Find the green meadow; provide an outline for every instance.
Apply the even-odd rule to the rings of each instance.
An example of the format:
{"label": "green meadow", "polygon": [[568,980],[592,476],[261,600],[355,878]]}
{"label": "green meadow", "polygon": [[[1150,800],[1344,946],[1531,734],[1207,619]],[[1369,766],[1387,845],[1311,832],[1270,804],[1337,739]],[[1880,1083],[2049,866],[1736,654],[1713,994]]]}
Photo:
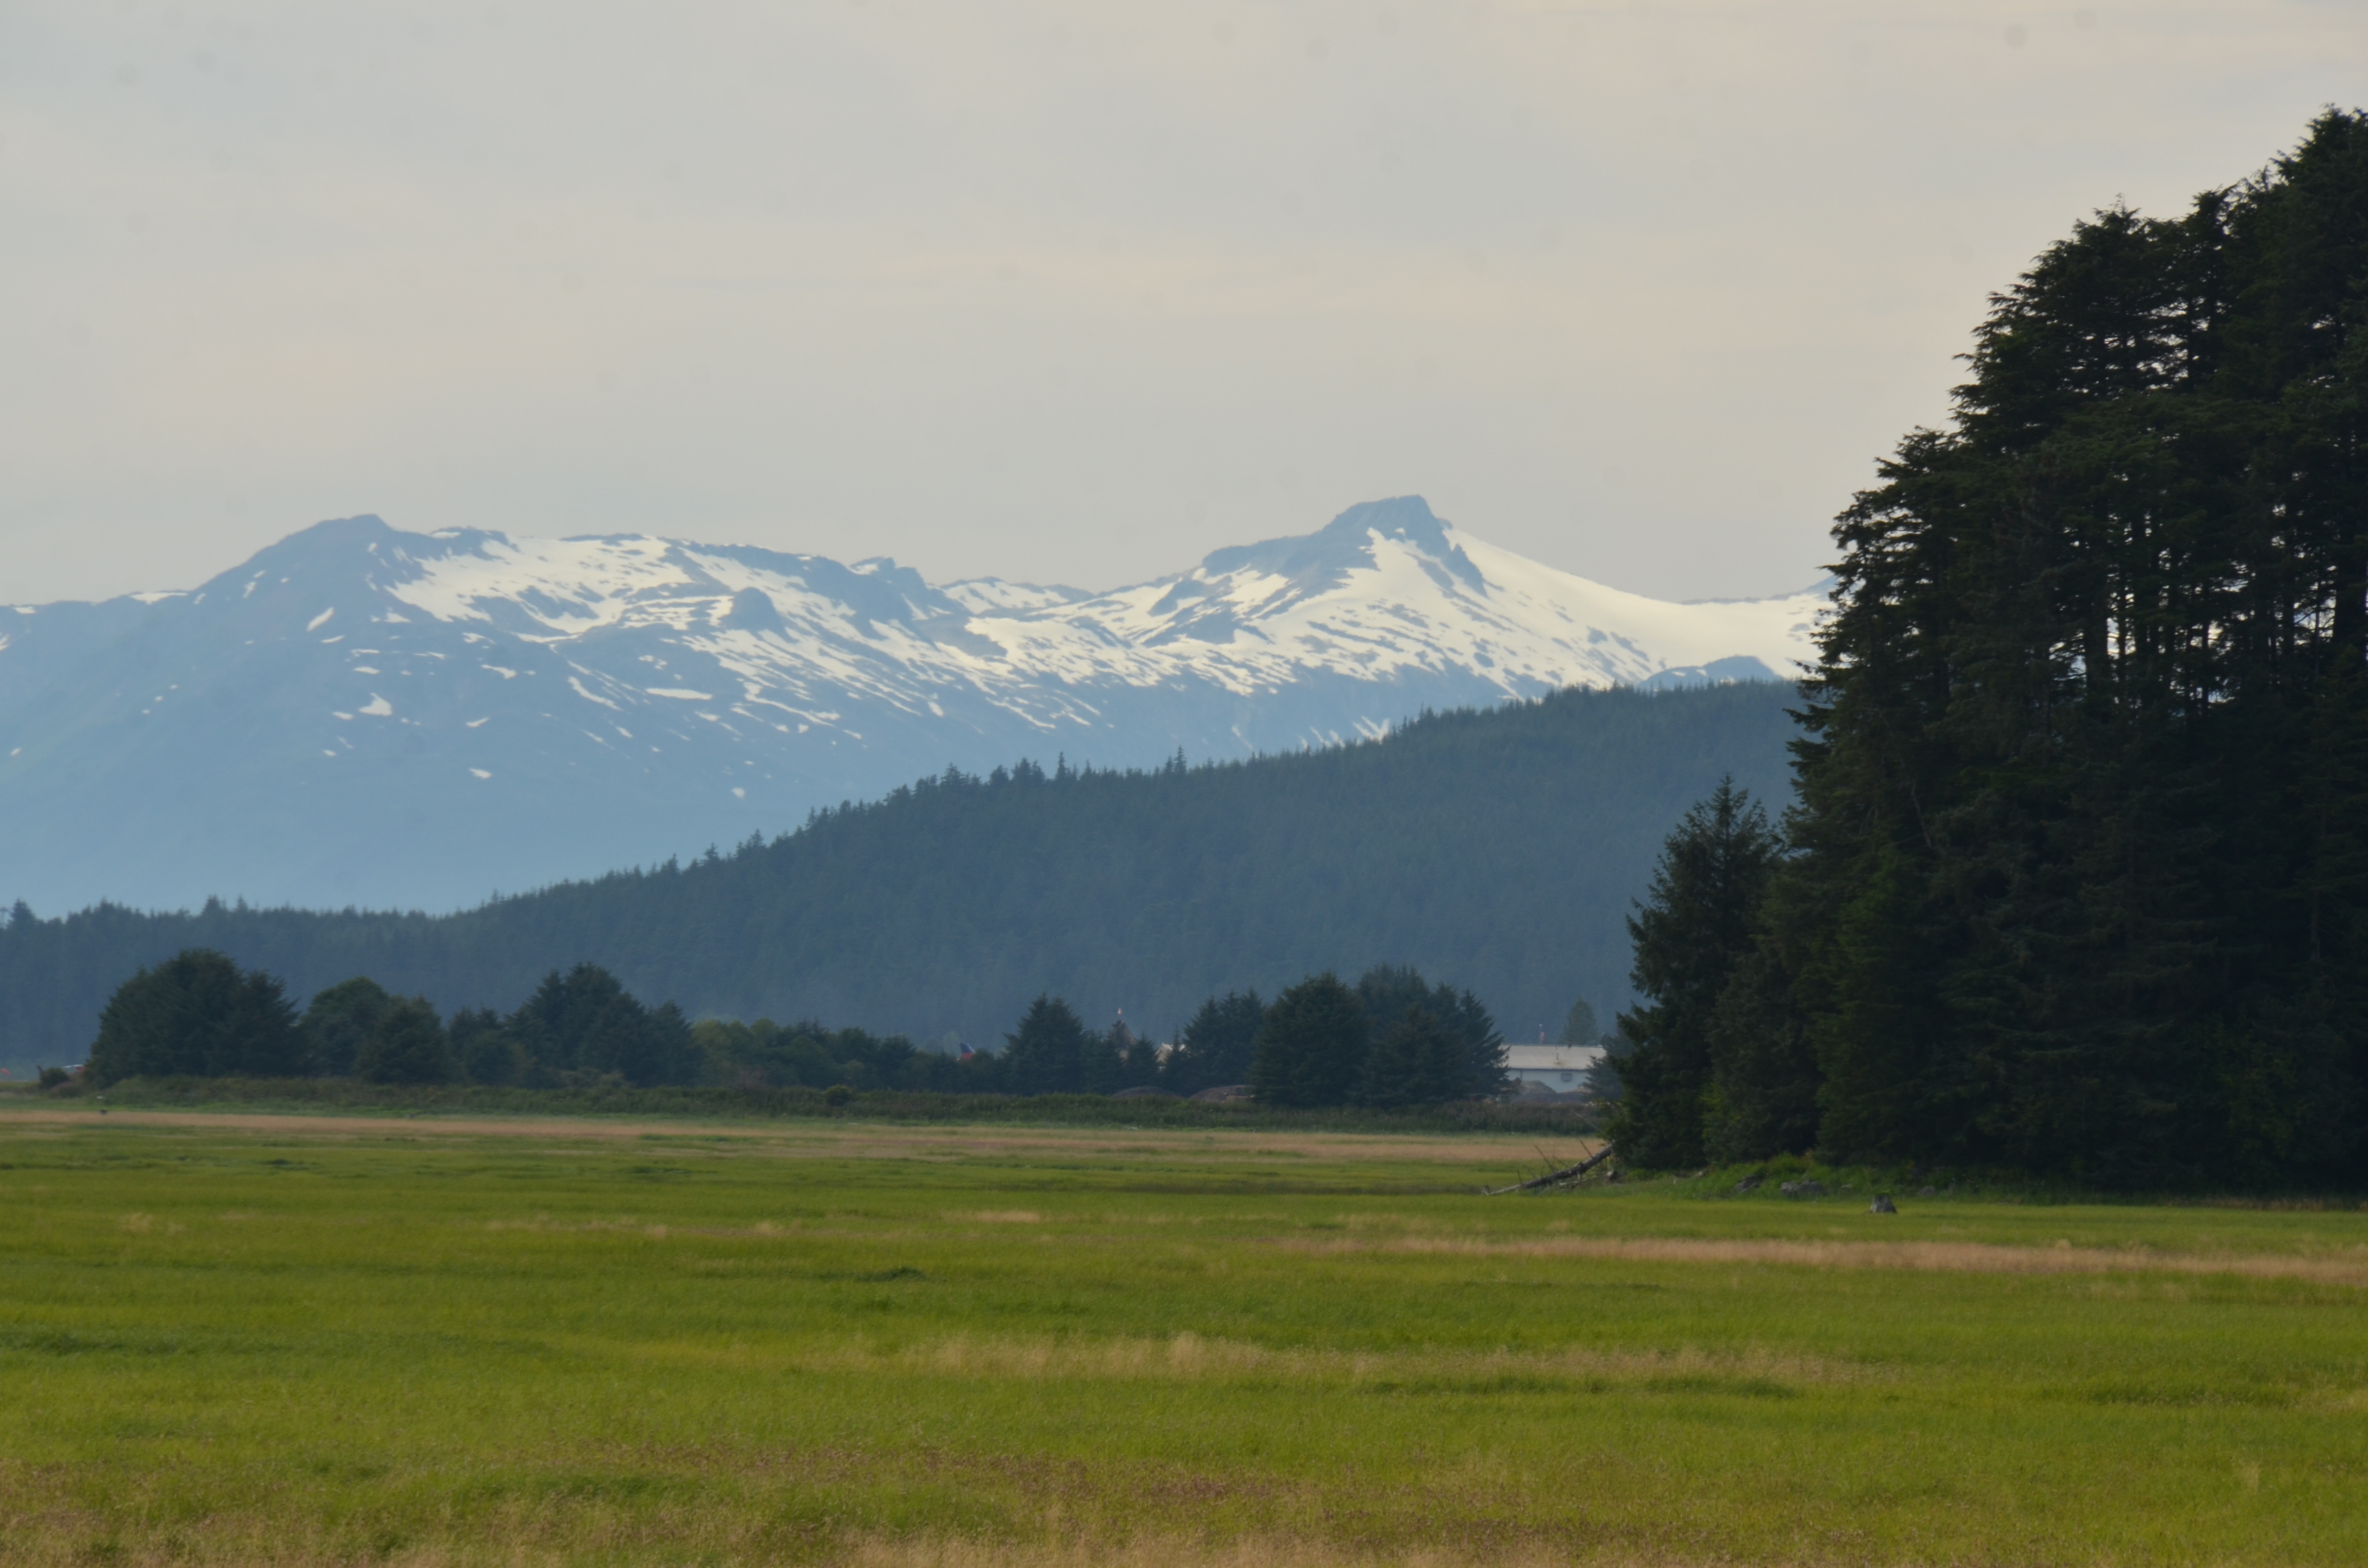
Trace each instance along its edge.
{"label": "green meadow", "polygon": [[1540,1167],[1531,1142],[1484,1137],[987,1127],[115,1116],[0,1113],[0,1562],[43,1563],[252,1562],[1470,1563],[2346,1563],[2368,1562],[2368,1215],[2349,1208],[2040,1204],[1901,1195],[1896,1216],[1869,1214],[1864,1191],[1805,1202],[1707,1183],[1641,1183],[1540,1198],[1477,1195]]}

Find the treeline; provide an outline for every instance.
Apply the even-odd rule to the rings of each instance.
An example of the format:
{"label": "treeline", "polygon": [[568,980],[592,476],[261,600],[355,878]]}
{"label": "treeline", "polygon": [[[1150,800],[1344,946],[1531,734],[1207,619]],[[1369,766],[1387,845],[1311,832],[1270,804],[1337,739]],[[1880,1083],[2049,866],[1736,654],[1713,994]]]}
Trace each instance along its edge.
{"label": "treeline", "polygon": [[2080,225],[1992,304],[1948,429],[1913,433],[1838,524],[1839,585],[1794,752],[1797,802],[1775,826],[1736,790],[1717,791],[1671,837],[1634,932],[1640,1006],[1624,1017],[1622,1151],[1663,1167],[1810,1149],[1838,1159],[1996,1165],[2100,1184],[2358,1182],[2368,1168],[2368,118],[2328,111],[2290,157],[2167,221],[2114,208]]}
{"label": "treeline", "polygon": [[[1503,1040],[1479,1000],[1402,966],[1375,966],[1351,988],[1328,972],[1305,979],[1266,1006],[1254,991],[1209,997],[1169,1048],[1139,1039],[1121,1018],[1106,1030],[1090,1029],[1064,999],[1040,994],[996,1051],[928,1052],[905,1037],[801,1022],[702,1020],[691,1025],[673,1002],[649,1008],[598,965],[551,972],[513,1013],[465,1008],[444,1019],[425,998],[398,996],[364,976],[320,991],[300,1016],[279,980],[208,949],[189,949],[127,979],[108,1000],[79,1085],[98,1090],[129,1079],[351,1077],[366,1084],[572,1089],[708,1085],[753,1089],[807,1088],[965,1095],[1106,1095],[1151,1089],[1184,1097],[1209,1088],[1239,1087],[1274,1108],[1406,1109],[1497,1095],[1505,1087]],[[66,1074],[44,1073],[44,1086],[64,1087]]]}
{"label": "treeline", "polygon": [[643,1086],[691,1084],[701,1079],[707,1066],[692,1028],[674,1003],[648,1008],[606,971],[588,963],[549,974],[525,1002],[506,1017],[488,1009],[461,1009],[445,1020],[424,997],[394,995],[369,977],[355,977],[321,991],[300,1016],[279,980],[260,971],[245,971],[219,951],[189,949],[127,979],[109,998],[83,1068],[82,1080],[98,1088],[130,1078],[350,1076],[371,1084],[427,1085],[458,1083],[558,1088],[609,1082]]}
{"label": "treeline", "polygon": [[1172,1035],[1208,994],[1253,986],[1269,997],[1312,972],[1355,973],[1379,957],[1458,978],[1521,1039],[1559,1023],[1576,996],[1617,1000],[1628,962],[1620,923],[1670,824],[1725,772],[1770,799],[1783,791],[1791,688],[1768,684],[1661,693],[1571,691],[1487,710],[1423,716],[1375,742],[1241,763],[1126,774],[1028,766],[925,779],[882,801],[821,812],[796,832],[674,865],[559,886],[450,916],[255,909],[215,903],[195,913],[150,915],[111,905],[46,919],[19,905],[0,928],[0,1061],[67,1060],[85,1049],[105,1000],[127,973],[199,946],[282,977],[300,999],[359,973],[446,1009],[511,1008],[554,968],[598,963],[638,995],[674,997],[691,1017],[857,1018],[936,1047],[993,1041],[1041,991],[1064,996],[1089,1019],[1124,1014],[1152,1033]]}

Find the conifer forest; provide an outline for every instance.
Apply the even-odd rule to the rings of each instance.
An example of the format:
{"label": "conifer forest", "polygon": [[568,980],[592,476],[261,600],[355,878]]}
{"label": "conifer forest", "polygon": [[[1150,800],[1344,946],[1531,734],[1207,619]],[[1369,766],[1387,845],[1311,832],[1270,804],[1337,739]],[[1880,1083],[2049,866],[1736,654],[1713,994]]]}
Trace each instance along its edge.
{"label": "conifer forest", "polygon": [[2105,1186],[2357,1181],[2368,1169],[2368,118],[2330,110],[2263,174],[2163,219],[2111,207],[2080,224],[1991,302],[1947,428],[1911,432],[1837,523],[1839,588],[1804,701],[1792,801],[1723,789],[1701,803],[1672,837],[1633,929],[1641,1006],[1624,1017],[1626,1101],[1618,1134],[1639,1160],[1669,1167],[1814,1149],[1837,1159],[1993,1165]]}

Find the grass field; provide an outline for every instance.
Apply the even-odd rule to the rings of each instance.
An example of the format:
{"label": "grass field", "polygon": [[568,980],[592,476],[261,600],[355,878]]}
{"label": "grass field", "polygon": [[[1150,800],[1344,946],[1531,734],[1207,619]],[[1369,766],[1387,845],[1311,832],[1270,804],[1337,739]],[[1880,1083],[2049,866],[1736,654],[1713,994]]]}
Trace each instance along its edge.
{"label": "grass field", "polygon": [[1269,1132],[109,1116],[74,1110],[0,1118],[0,1562],[1155,1563],[2356,1563],[2368,1561],[2368,1216],[2357,1211],[1903,1200],[1892,1218],[1854,1199],[1711,1198],[1667,1182],[1536,1199],[1474,1195],[1539,1164],[1527,1142]]}
{"label": "grass field", "polygon": [[1173,1131],[1317,1131],[1486,1133],[1565,1137],[1591,1134],[1597,1128],[1592,1108],[1570,1102],[1471,1101],[1386,1111],[1341,1107],[1291,1110],[1241,1102],[1212,1104],[1169,1097],[1120,1098],[1095,1094],[1019,1096],[882,1090],[700,1086],[632,1087],[620,1080],[574,1089],[505,1087],[477,1085],[381,1085],[339,1078],[264,1079],[181,1077],[123,1080],[97,1092],[78,1084],[59,1093],[34,1095],[28,1086],[0,1084],[0,1111],[46,1104],[143,1109],[258,1110],[279,1114],[631,1117],[720,1121],[802,1119],[1156,1128]]}

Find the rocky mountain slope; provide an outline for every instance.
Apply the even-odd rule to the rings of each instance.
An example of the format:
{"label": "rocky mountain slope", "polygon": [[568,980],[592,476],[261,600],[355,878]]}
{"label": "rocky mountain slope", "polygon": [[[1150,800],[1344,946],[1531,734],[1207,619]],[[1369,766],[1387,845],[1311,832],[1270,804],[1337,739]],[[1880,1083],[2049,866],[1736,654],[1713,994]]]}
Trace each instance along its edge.
{"label": "rocky mountain slope", "polygon": [[1819,592],[1762,601],[1671,605],[1606,588],[1486,545],[1409,497],[1355,506],[1316,534],[1218,551],[1188,574],[1102,594],[986,579],[938,585],[884,558],[856,562],[637,536],[521,540],[486,532],[405,533],[368,517],[318,524],[193,591],[0,610],[0,895],[51,911],[106,898],[154,907],[240,897],[259,903],[451,908],[484,896],[780,832],[818,805],[867,797],[950,766],[979,773],[1022,756],[1112,767],[1275,752],[1375,733],[1413,712],[1588,687],[1779,678],[1806,657]]}

